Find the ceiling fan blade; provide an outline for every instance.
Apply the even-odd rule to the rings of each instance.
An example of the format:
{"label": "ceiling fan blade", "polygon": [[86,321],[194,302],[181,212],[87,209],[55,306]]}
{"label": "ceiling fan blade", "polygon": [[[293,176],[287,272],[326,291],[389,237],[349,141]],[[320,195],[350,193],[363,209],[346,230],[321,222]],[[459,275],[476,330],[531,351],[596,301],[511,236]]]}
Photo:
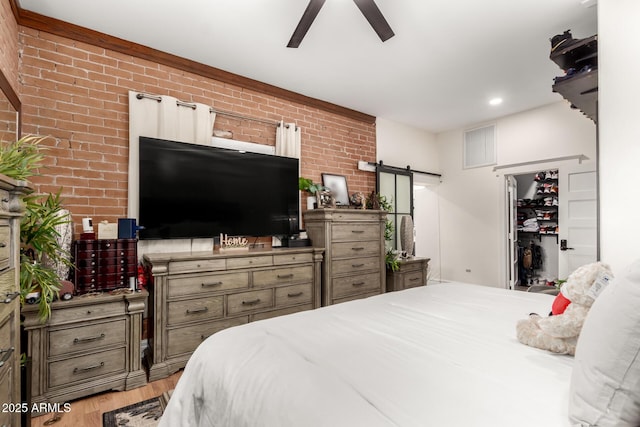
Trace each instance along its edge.
{"label": "ceiling fan blade", "polygon": [[374,1],[375,0],[354,0],[354,1],[362,13],[383,42],[387,40],[395,35],[393,31],[386,20]]}
{"label": "ceiling fan blade", "polygon": [[299,46],[306,34],[326,0],[310,0],[308,5],[303,14],[287,46],[291,48],[296,48]]}

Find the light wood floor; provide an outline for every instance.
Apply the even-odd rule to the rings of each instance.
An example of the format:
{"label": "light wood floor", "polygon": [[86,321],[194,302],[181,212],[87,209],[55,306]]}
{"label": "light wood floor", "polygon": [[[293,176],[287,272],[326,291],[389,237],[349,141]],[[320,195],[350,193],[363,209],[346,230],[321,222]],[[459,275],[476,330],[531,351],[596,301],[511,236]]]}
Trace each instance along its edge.
{"label": "light wood floor", "polygon": [[32,418],[31,427],[40,427],[48,425],[58,427],[75,427],[79,426],[94,427],[102,427],[102,414],[109,411],[161,395],[164,392],[174,388],[182,372],[180,371],[170,377],[152,382],[142,387],[126,391],[122,391],[106,392],[71,402],[71,407],[70,412],[61,414],[59,421],[53,422],[52,418],[55,418],[56,414],[46,414],[42,416]]}

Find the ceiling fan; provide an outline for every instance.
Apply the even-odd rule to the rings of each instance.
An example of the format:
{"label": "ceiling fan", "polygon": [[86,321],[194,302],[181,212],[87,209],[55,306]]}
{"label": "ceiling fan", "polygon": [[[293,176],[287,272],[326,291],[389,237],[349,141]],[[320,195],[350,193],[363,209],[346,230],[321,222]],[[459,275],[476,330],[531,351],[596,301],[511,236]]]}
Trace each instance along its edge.
{"label": "ceiling fan", "polygon": [[[393,31],[377,6],[374,0],[353,0],[383,42],[387,40],[395,35]],[[299,46],[326,0],[310,0],[287,46],[290,48],[296,48]]]}

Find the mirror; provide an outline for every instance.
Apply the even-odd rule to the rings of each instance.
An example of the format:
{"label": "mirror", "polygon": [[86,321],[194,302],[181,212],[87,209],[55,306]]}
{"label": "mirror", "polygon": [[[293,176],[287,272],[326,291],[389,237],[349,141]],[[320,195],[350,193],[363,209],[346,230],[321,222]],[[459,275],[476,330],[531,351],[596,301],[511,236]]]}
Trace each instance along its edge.
{"label": "mirror", "polygon": [[9,83],[5,75],[4,75],[0,69],[0,141],[5,142],[10,142],[14,141],[20,137],[21,130],[20,127],[20,118],[21,104],[17,95]]}

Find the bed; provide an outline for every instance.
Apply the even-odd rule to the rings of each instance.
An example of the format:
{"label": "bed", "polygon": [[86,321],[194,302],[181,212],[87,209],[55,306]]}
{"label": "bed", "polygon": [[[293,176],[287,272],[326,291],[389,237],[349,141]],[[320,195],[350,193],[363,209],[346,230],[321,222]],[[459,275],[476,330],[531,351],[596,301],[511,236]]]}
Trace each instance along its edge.
{"label": "bed", "polygon": [[221,331],[204,341],[189,360],[161,420],[161,426],[462,426],[568,426],[568,394],[573,358],[528,347],[516,341],[515,322],[532,312],[547,313],[553,299],[551,295],[513,291],[460,283],[441,283],[378,296],[257,322]]}

